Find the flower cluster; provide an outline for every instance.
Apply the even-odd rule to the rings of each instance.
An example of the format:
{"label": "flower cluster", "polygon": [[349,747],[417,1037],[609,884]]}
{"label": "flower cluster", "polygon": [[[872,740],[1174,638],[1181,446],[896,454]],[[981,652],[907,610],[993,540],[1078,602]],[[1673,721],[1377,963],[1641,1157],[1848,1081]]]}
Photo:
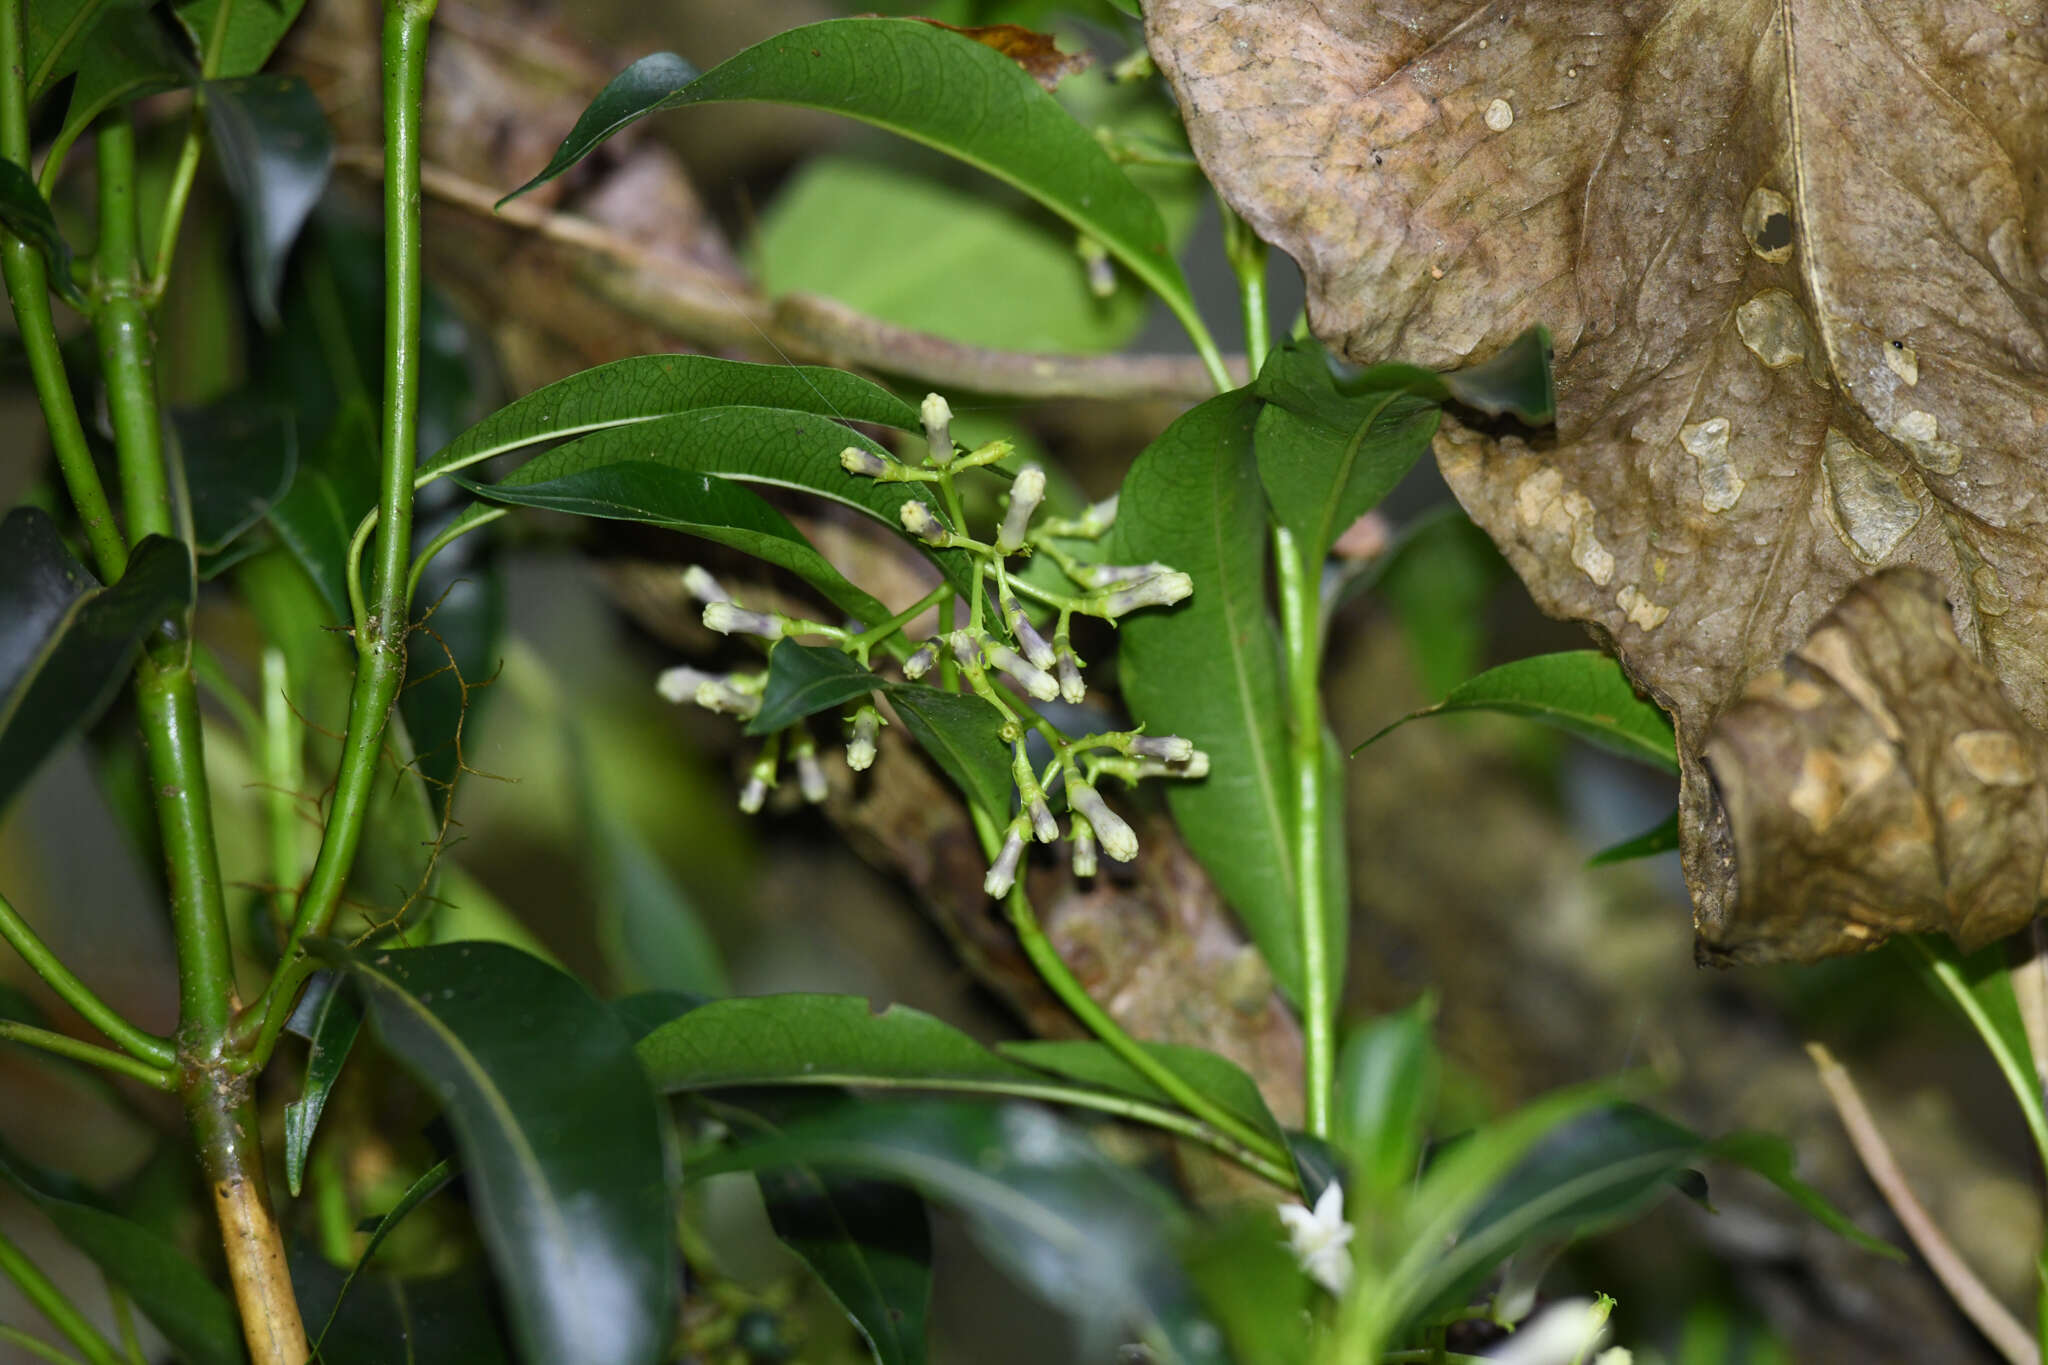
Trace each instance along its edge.
{"label": "flower cluster", "polygon": [[[1063,837],[1050,800],[1062,793],[1069,813],[1066,835],[1076,876],[1095,876],[1098,853],[1127,862],[1139,852],[1136,833],[1097,790],[1106,776],[1131,784],[1153,777],[1195,779],[1207,775],[1209,759],[1184,737],[1147,735],[1141,729],[1071,736],[1038,708],[1086,699],[1085,666],[1070,643],[1072,618],[1090,615],[1111,622],[1140,609],[1177,603],[1193,592],[1189,576],[1163,564],[1120,565],[1100,562],[1087,553],[1113,528],[1117,508],[1113,497],[1066,518],[1042,516],[1048,492],[1045,470],[1027,463],[1012,475],[1000,519],[988,541],[966,534],[956,478],[970,470],[997,467],[1014,453],[1008,442],[996,441],[962,452],[952,442],[950,406],[934,393],[921,406],[925,448],[922,463],[907,463],[868,445],[848,446],[839,459],[846,474],[884,484],[918,484],[925,495],[903,499],[896,514],[903,532],[931,550],[961,554],[971,568],[971,593],[944,585],[906,613],[862,630],[745,608],[701,567],[684,571],[684,587],[701,604],[704,625],[715,632],[771,642],[793,636],[831,640],[865,665],[874,650],[900,657],[903,678],[972,692],[994,707],[1011,750],[1016,813],[1005,829],[983,886],[989,895],[1003,898],[1015,884],[1028,843],[1055,843]],[[772,735],[750,768],[739,802],[749,812],[760,810],[787,760],[807,801],[824,801],[829,789],[810,731],[800,723]],[[712,674],[680,666],[664,671],[657,683],[661,696],[745,719],[759,715],[767,671]],[[846,716],[848,768],[859,772],[874,763],[883,717],[877,693]],[[1011,563],[1040,555],[1052,563],[1073,590],[1046,585],[1047,575],[1020,575]],[[920,641],[904,637],[911,622],[936,604],[942,628]],[[1052,755],[1042,766],[1033,763],[1026,742],[1035,734]]]}

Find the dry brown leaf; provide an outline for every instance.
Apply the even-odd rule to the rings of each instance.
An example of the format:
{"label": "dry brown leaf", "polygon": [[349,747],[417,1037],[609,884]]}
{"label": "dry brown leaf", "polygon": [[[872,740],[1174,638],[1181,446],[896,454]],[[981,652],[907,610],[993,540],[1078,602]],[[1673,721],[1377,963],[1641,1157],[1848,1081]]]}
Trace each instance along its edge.
{"label": "dry brown leaf", "polygon": [[963,27],[928,18],[919,18],[922,22],[964,35],[1013,59],[1047,91],[1053,91],[1062,79],[1086,69],[1093,61],[1089,53],[1063,53],[1058,49],[1056,37],[1014,24],[1003,24]]}
{"label": "dry brown leaf", "polygon": [[1399,0],[1373,5],[1150,0],[1145,9],[1155,57],[1179,94],[1196,154],[1235,208],[1304,266],[1316,332],[1358,361],[1397,356],[1444,367],[1496,350],[1530,323],[1548,323],[1558,339],[1559,417],[1555,445],[1496,440],[1447,424],[1437,452],[1453,491],[1500,544],[1544,608],[1591,625],[1679,724],[1688,874],[1702,926],[1728,921],[1737,891],[1709,836],[1719,815],[1699,757],[1714,721],[1758,670],[1772,667],[1857,580],[1885,565],[1924,567],[1955,605],[1961,640],[1990,666],[2027,722],[2048,724],[2048,293],[2048,6],[2037,0],[1522,0]]}
{"label": "dry brown leaf", "polygon": [[1958,641],[1936,582],[1918,569],[1890,569],[1861,582],[1779,669],[1757,675],[1718,721],[1705,758],[1721,795],[1739,888],[1723,917],[1699,924],[1701,951],[1717,960],[1812,959],[1873,947],[1893,933],[1943,931],[1969,951],[2023,927],[2036,914],[2048,858],[2048,738],[2025,722],[1984,665]]}

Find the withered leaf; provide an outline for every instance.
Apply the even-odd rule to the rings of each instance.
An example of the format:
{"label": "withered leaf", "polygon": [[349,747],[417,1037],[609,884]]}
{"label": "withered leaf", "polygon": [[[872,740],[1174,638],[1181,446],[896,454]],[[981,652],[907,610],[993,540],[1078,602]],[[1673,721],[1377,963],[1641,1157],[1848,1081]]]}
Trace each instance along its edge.
{"label": "withered leaf", "polygon": [[1093,61],[1090,53],[1062,53],[1054,36],[1014,24],[999,24],[963,27],[928,18],[919,18],[921,22],[962,34],[1013,59],[1047,91],[1053,91],[1062,79],[1086,69]]}
{"label": "withered leaf", "polygon": [[1733,855],[1736,893],[1719,916],[1699,922],[1701,953],[1716,960],[1811,959],[1870,948],[1894,933],[1944,931],[1969,951],[2026,925],[2037,912],[2048,855],[2048,739],[2026,722],[1986,667],[1958,640],[1935,579],[1918,569],[1889,569],[1858,584],[1780,668],[1756,675],[1715,726],[1705,754],[1726,814],[1725,849]]}
{"label": "withered leaf", "polygon": [[1718,813],[1699,758],[1715,720],[1753,674],[1773,666],[1856,581],[1884,565],[1925,568],[1955,606],[1959,637],[1992,671],[2027,722],[2048,725],[2048,292],[2048,6],[1997,0],[1404,0],[1339,7],[1300,1],[1149,0],[1145,14],[1155,56],[1179,95],[1195,152],[1235,209],[1303,265],[1316,333],[1361,363],[1395,356],[1440,368],[1493,352],[1533,322],[1556,333],[1559,404],[1555,443],[1490,438],[1447,421],[1436,447],[1448,481],[1548,610],[1589,624],[1676,721],[1685,765],[1682,805],[1688,875],[1702,926],[1726,922],[1735,890],[1708,837]]}

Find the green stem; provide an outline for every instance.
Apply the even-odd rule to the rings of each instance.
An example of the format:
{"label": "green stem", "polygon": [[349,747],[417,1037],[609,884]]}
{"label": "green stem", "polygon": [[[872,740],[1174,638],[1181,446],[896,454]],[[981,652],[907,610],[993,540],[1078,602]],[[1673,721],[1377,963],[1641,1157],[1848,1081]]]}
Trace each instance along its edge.
{"label": "green stem", "polygon": [[188,117],[187,128],[166,194],[150,273],[145,292],[147,300],[152,307],[162,299],[176,252],[186,208],[201,159],[203,144],[203,113],[196,104]]}
{"label": "green stem", "polygon": [[[29,245],[10,234],[0,233],[0,264],[54,452],[101,577],[111,583],[120,577],[126,566],[126,544],[98,474],[73,401],[49,301],[49,285],[45,260]],[[20,0],[0,2],[0,156],[26,169],[30,159],[29,117],[23,76],[25,48]]]}
{"label": "green stem", "polygon": [[125,109],[118,109],[100,122],[95,144],[99,179],[100,240],[96,255],[96,296],[94,324],[118,455],[118,465],[131,545],[147,535],[173,534],[172,511],[156,390],[154,350],[139,271],[134,132]]}
{"label": "green stem", "polygon": [[0,934],[44,982],[80,1016],[135,1059],[165,1069],[175,1064],[176,1050],[170,1041],[138,1028],[105,1003],[55,956],[30,925],[0,896]]}
{"label": "green stem", "polygon": [[67,1035],[9,1020],[0,1020],[0,1042],[13,1042],[121,1074],[163,1091],[175,1091],[176,1077],[168,1070],[114,1051],[72,1038]]}
{"label": "green stem", "polygon": [[1306,1131],[1317,1137],[1329,1136],[1335,1061],[1335,1015],[1332,910],[1326,898],[1324,832],[1330,799],[1324,761],[1324,726],[1320,688],[1322,637],[1317,564],[1309,563],[1289,530],[1275,528],[1274,546],[1288,683],[1293,855],[1302,961]]}
{"label": "green stem", "polygon": [[13,1242],[0,1233],[0,1272],[14,1282],[28,1301],[68,1340],[76,1347],[90,1365],[123,1365],[119,1353],[90,1323],[53,1282],[21,1252]]}
{"label": "green stem", "polygon": [[1267,317],[1266,281],[1268,258],[1267,244],[1219,197],[1219,206],[1222,210],[1227,255],[1239,285],[1246,355],[1251,377],[1256,378],[1263,366],[1269,349],[1270,329]]}
{"label": "green stem", "polygon": [[[413,560],[406,588],[408,606],[417,593],[419,583],[429,565],[440,552],[462,536],[491,524],[509,515],[510,508],[498,507],[485,510],[471,509],[476,514],[459,516],[423,546]],[[349,586],[352,596],[356,591],[355,560],[352,554],[349,571]]]}
{"label": "green stem", "polygon": [[16,1328],[0,1323],[0,1344],[12,1345],[41,1361],[50,1362],[50,1365],[81,1365],[77,1358]]}
{"label": "green stem", "polygon": [[271,867],[273,918],[281,942],[288,935],[295,915],[298,880],[301,874],[299,790],[303,780],[303,749],[298,719],[291,709],[288,660],[282,649],[267,645],[261,656],[262,706],[261,746],[268,845]]}
{"label": "green stem", "polygon": [[[404,678],[410,576],[413,481],[416,462],[421,300],[420,171],[421,110],[428,30],[436,0],[388,0],[383,24],[385,157],[384,179],[386,323],[381,462],[370,603],[357,628],[358,669],[351,698],[348,730],[326,831],[284,949],[288,962],[308,935],[324,932],[338,909],[367,814],[383,733]],[[281,971],[244,1018],[265,1019],[284,975]]]}
{"label": "green stem", "polygon": [[130,1365],[148,1365],[135,1325],[134,1315],[129,1295],[109,1277],[103,1276],[103,1281],[114,1316],[121,1346]]}

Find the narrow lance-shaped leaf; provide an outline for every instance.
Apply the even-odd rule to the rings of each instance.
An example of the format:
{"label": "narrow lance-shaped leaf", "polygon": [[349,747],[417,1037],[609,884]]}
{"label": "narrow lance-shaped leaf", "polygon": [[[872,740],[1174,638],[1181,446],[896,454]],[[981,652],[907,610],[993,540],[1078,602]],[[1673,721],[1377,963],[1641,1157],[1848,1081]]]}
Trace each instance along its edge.
{"label": "narrow lance-shaped leaf", "polygon": [[99,114],[147,95],[184,86],[191,78],[189,62],[168,43],[163,28],[147,8],[124,4],[108,7],[91,34],[91,59],[81,64],[62,125],[47,156],[61,157]]}
{"label": "narrow lance-shaped leaf", "polygon": [[[120,687],[131,660],[147,636],[193,599],[194,577],[189,548],[178,542],[152,535],[136,545],[122,579],[110,588],[98,588],[64,548],[49,517],[37,509],[16,509],[0,527],[0,623],[0,690],[0,810],[19,791],[43,759],[71,733],[95,720]],[[64,601],[66,584],[78,590]]]}
{"label": "narrow lance-shaped leaf", "polygon": [[[1141,1043],[1147,1053],[1194,1090],[1251,1129],[1269,1138],[1277,1149],[1286,1149],[1286,1136],[1252,1078],[1232,1060],[1202,1048],[1171,1044]],[[1162,1089],[1100,1041],[1048,1040],[1004,1043],[996,1049],[1003,1056],[1035,1068],[1090,1085],[1169,1107],[1175,1103]]]}
{"label": "narrow lance-shaped leaf", "polygon": [[[208,128],[219,154],[222,173],[240,211],[246,282],[252,306],[263,325],[274,330],[280,323],[278,296],[288,253],[325,188],[333,160],[332,135],[316,97],[304,80],[296,77],[255,75],[207,83],[203,95]],[[268,0],[237,8],[264,9]]]}
{"label": "narrow lance-shaped leaf", "polygon": [[171,415],[191,507],[195,545],[205,554],[218,554],[264,517],[290,490],[298,465],[297,428],[289,409],[236,403]]}
{"label": "narrow lance-shaped leaf", "polygon": [[301,1195],[306,1158],[324,1107],[350,1053],[362,1021],[362,1005],[352,983],[329,972],[317,973],[287,1028],[310,1041],[301,1098],[287,1104],[285,1112],[285,1160],[288,1188],[295,1198]]}
{"label": "narrow lance-shaped leaf", "polygon": [[749,734],[761,735],[780,730],[808,716],[864,697],[890,684],[863,668],[842,650],[827,646],[807,646],[788,640],[779,641],[770,652],[768,678],[762,694],[760,710],[746,727]]}
{"label": "narrow lance-shaped leaf", "polygon": [[1092,135],[1008,57],[968,38],[912,20],[851,17],[800,27],[758,44],[701,75],[674,54],[657,53],[630,66],[598,95],[542,172],[513,194],[520,194],[564,172],[611,134],[651,112],[718,101],[761,100],[816,108],[857,118],[933,146],[1012,184],[1097,241],[1180,311],[1191,310],[1184,278],[1168,249],[1164,225],[1153,202],[1129,180]]}
{"label": "narrow lance-shaped leaf", "polygon": [[296,19],[306,0],[243,0],[239,3],[224,4],[219,0],[174,0],[173,10],[180,24],[187,30],[210,78],[232,78],[250,75],[260,71]]}
{"label": "narrow lance-shaped leaf", "polygon": [[1626,757],[1671,772],[1677,772],[1676,746],[1670,722],[1658,706],[1639,697],[1618,664],[1600,651],[1586,650],[1537,656],[1492,668],[1453,689],[1443,701],[1390,723],[1352,750],[1354,755],[1406,722],[1428,716],[1465,711],[1492,711],[1532,718],[1559,728]]}
{"label": "narrow lance-shaped leaf", "polygon": [[354,951],[326,942],[310,946],[317,957],[358,980],[380,1042],[415,1071],[440,1102],[454,1130],[483,1239],[505,1288],[516,1336],[528,1358],[565,1362],[653,1362],[668,1344],[674,1289],[670,1196],[658,1111],[623,1025],[571,977],[527,955],[496,943],[463,943],[409,950]]}
{"label": "narrow lance-shaped leaf", "polygon": [[1435,1103],[1441,1062],[1430,1033],[1435,1001],[1427,996],[1405,1009],[1382,1017],[1355,1031],[1344,1043],[1337,1066],[1336,1141],[1350,1161],[1354,1191],[1372,1208],[1415,1178]]}
{"label": "narrow lance-shaped leaf", "polygon": [[1680,846],[1678,815],[1675,810],[1665,820],[1642,833],[1601,850],[1590,859],[1587,866],[1604,866],[1650,857],[1677,850]]}
{"label": "narrow lance-shaped leaf", "polygon": [[482,419],[420,465],[422,478],[532,445],[705,408],[751,406],[807,412],[840,420],[915,430],[921,425],[916,410],[873,382],[827,367],[750,363],[698,355],[659,354],[626,358],[579,372],[526,395]]}
{"label": "narrow lance-shaped leaf", "polygon": [[770,1224],[784,1244],[804,1260],[860,1330],[879,1365],[920,1365],[926,1359],[925,1310],[930,1288],[931,1249],[925,1204],[917,1195],[895,1184],[823,1177],[805,1167],[791,1165],[757,1173]]}
{"label": "narrow lance-shaped leaf", "polygon": [[83,312],[89,305],[72,274],[72,252],[57,225],[49,205],[25,168],[11,160],[0,159],[0,225],[40,253],[47,262],[50,287],[68,303]]}

